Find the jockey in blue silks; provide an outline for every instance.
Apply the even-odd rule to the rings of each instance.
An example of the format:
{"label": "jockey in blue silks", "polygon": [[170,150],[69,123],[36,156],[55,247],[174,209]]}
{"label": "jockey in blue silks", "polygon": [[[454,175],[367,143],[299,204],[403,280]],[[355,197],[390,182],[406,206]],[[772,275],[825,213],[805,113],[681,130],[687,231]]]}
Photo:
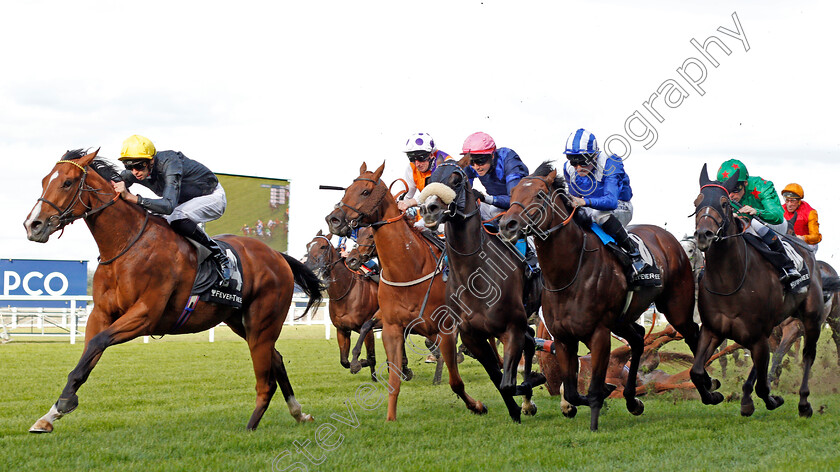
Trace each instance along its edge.
{"label": "jockey in blue silks", "polygon": [[632,220],[633,206],[630,201],[633,195],[629,178],[624,169],[623,161],[615,155],[609,156],[599,149],[597,141],[593,134],[584,129],[579,129],[568,137],[566,145],[565,154],[568,159],[564,166],[564,172],[572,202],[578,212],[583,215],[590,221],[599,224],[604,231],[614,238],[619,247],[631,257],[633,275],[639,275],[647,266],[641,257],[638,246],[629,236],[624,227]]}

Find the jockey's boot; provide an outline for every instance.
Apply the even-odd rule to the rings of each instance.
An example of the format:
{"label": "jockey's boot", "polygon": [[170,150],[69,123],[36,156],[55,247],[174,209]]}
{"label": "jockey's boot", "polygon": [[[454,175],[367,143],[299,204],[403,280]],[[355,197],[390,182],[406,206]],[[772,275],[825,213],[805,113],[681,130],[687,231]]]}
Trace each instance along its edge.
{"label": "jockey's boot", "polygon": [[782,266],[782,273],[780,277],[781,282],[787,284],[801,277],[801,273],[796,268],[792,260],[788,256],[783,246],[781,241],[774,231],[770,230],[761,237],[770,249],[783,257],[784,263]]}
{"label": "jockey's boot", "polygon": [[216,265],[222,280],[223,285],[230,280],[231,274],[230,264],[226,255],[220,246],[213,240],[194,222],[188,219],[178,219],[169,224],[176,232],[197,242],[211,251],[211,257]]}
{"label": "jockey's boot", "polygon": [[601,225],[605,232],[614,238],[619,247],[625,251],[631,260],[630,268],[634,277],[642,273],[648,267],[642,258],[637,244],[629,236],[625,229],[614,215],[610,215]]}
{"label": "jockey's boot", "polygon": [[540,269],[537,256],[529,241],[525,238],[525,247],[524,260],[527,266],[528,271],[527,276],[532,277],[540,272]]}

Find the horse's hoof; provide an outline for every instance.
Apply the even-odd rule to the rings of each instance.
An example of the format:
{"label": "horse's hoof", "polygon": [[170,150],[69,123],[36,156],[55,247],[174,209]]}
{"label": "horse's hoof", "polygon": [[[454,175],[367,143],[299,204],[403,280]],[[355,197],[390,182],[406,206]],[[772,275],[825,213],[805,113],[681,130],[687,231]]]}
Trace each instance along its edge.
{"label": "horse's hoof", "polygon": [[79,403],[78,397],[76,394],[72,394],[69,398],[59,398],[55,406],[56,406],[57,411],[63,415],[69,414],[77,408]]}
{"label": "horse's hoof", "polygon": [[563,415],[567,418],[571,418],[570,419],[575,417],[577,413],[577,409],[574,405],[570,405],[568,409],[562,410],[561,410]]}
{"label": "horse's hoof", "polygon": [[357,374],[362,368],[361,362],[357,361],[352,361],[350,364],[350,370],[351,374]]}
{"label": "horse's hoof", "polygon": [[464,360],[465,359],[463,354],[462,353],[458,353],[457,357],[456,357],[458,365],[459,364],[461,364]]}
{"label": "horse's hoof", "polygon": [[350,362],[348,361],[340,361],[340,364],[343,368],[348,369],[350,368]]}
{"label": "horse's hoof", "polygon": [[637,399],[634,399],[636,403],[635,408],[628,408],[628,410],[632,415],[637,416],[643,414],[644,410],[644,404],[640,399],[636,398]]}
{"label": "horse's hoof", "polygon": [[749,417],[750,416],[754,413],[755,409],[755,407],[753,403],[748,403],[750,404],[742,404],[741,407],[740,412],[741,416],[745,417]]}
{"label": "horse's hoof", "polygon": [[770,395],[765,403],[768,410],[773,410],[783,405],[784,404],[784,400],[782,397],[774,395]]}
{"label": "horse's hoof", "polygon": [[609,383],[605,383],[604,386],[604,398],[605,398],[609,397],[611,393],[617,389],[617,385],[616,385]]}
{"label": "horse's hoof", "polygon": [[54,430],[53,424],[44,419],[40,419],[33,424],[33,425],[29,430],[30,433],[50,433]]}
{"label": "horse's hoof", "polygon": [[310,415],[305,413],[301,413],[296,419],[298,423],[301,423],[314,422],[314,418]]}
{"label": "horse's hoof", "polygon": [[487,407],[482,403],[481,402],[477,402],[476,409],[472,410],[474,414],[481,415],[485,415],[488,411]]}
{"label": "horse's hoof", "polygon": [[523,414],[527,416],[535,416],[537,413],[537,405],[533,401],[529,403],[523,402],[522,409],[521,408],[522,414]]}
{"label": "horse's hoof", "polygon": [[715,378],[711,379],[710,391],[714,391],[718,390],[721,386],[721,382],[717,379],[713,379]]}
{"label": "horse's hoof", "polygon": [[703,403],[711,405],[716,405],[720,403],[724,400],[724,396],[721,393],[717,392],[712,392],[708,401],[704,401]]}
{"label": "horse's hoof", "polygon": [[799,416],[805,418],[809,418],[812,416],[813,412],[812,408],[810,404],[806,404],[804,405],[799,405]]}
{"label": "horse's hoof", "polygon": [[532,373],[528,377],[527,382],[532,388],[537,387],[546,383],[547,379],[544,374],[540,373]]}
{"label": "horse's hoof", "polygon": [[413,371],[410,368],[406,367],[403,372],[404,379],[405,381],[409,381],[413,379],[414,375]]}

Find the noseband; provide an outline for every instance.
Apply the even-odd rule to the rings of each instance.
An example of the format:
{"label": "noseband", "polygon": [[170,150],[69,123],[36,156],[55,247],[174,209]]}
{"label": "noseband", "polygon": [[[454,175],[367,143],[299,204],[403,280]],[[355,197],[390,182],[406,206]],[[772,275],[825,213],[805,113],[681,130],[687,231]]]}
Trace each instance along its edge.
{"label": "noseband", "polygon": [[[94,209],[81,199],[82,192],[93,192],[101,195],[105,194],[96,189],[86,184],[87,169],[73,161],[67,160],[61,160],[57,163],[68,163],[73,165],[80,169],[82,173],[75,195],[69,204],[63,209],[59,208],[56,204],[51,201],[44,198],[38,198],[38,201],[43,202],[55,209],[59,213],[48,218],[48,225],[50,220],[54,221],[58,221],[57,229],[60,229],[80,218],[86,218],[105,209],[116,202],[120,195],[119,192],[110,200],[101,206]],[[87,211],[75,215],[72,213],[78,201]]]}
{"label": "noseband", "polygon": [[[743,235],[746,230],[743,232],[727,236],[726,232],[729,226],[730,220],[726,215],[722,207],[719,208],[713,204],[702,205],[707,199],[702,190],[708,187],[713,187],[722,189],[727,197],[727,203],[731,204],[731,199],[729,199],[729,194],[726,188],[718,184],[706,184],[701,187],[701,193],[704,197],[694,212],[695,215],[700,214],[697,217],[697,222],[703,218],[710,218],[718,227],[712,240],[712,242],[720,241]],[[709,209],[713,209],[721,216],[721,220],[719,220],[709,213]],[[705,212],[701,213],[699,212],[705,208]]]}
{"label": "noseband", "polygon": [[[356,208],[344,202],[343,200],[336,204],[335,209],[341,211],[350,228],[354,229],[365,226],[370,226],[377,227],[392,221],[382,221],[371,223],[363,223],[362,220],[371,216],[372,212],[379,206],[387,191],[387,187],[383,186],[378,186],[379,182],[369,178],[359,177],[352,182],[365,181],[370,182],[374,184],[374,188],[368,197],[375,197],[374,201],[366,211],[360,208]],[[357,213],[357,217],[353,219],[349,219],[342,207],[346,207]],[[365,202],[369,201],[365,198]]]}

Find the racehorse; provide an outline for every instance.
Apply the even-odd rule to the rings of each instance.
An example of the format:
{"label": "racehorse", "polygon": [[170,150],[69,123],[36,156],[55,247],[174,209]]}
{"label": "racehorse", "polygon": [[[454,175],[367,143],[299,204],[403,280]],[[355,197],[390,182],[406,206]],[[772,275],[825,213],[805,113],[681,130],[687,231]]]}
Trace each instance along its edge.
{"label": "racehorse", "polygon": [[[774,331],[770,341],[776,341],[777,345],[773,353],[769,376],[769,382],[777,384],[782,370],[782,361],[794,342],[799,340],[804,333],[802,322],[795,318],[787,318]],[[838,365],[840,365],[840,297],[837,291],[830,291],[823,287],[824,308],[820,321],[822,327],[826,322],[830,327],[838,358]],[[822,278],[837,277],[837,273],[832,266],[823,261],[816,261]]]}
{"label": "racehorse", "polygon": [[238,335],[248,342],[256,378],[256,407],[247,424],[249,430],[256,429],[279,384],[293,418],[299,422],[312,420],[311,416],[302,412],[293,392],[282,357],[274,347],[290,307],[295,282],[310,296],[307,311],[320,301],[322,287],[317,277],[298,260],[276,251],[257,239],[227,235],[220,238],[238,251],[242,276],[242,309],[199,301],[185,322],[178,323],[186,309],[197,270],[197,254],[192,244],[172,231],[165,220],[121,199],[110,182],[117,172],[102,160],[95,160],[99,150],[89,154],[76,150],[67,152],[42,181],[43,192],[24,223],[29,240],[46,243],[50,235],[78,219],[84,219],[98,247],[101,259],[93,279],[93,306],[85,331],[85,347],[79,362],[68,376],[68,381],[58,400],[47,413],[32,426],[30,432],[52,432],[54,421],[73,411],[78,405],[77,391],[86,380],[107,347],[129,341],[140,336],[191,333],[202,331],[224,322]]}
{"label": "racehorse", "polygon": [[[483,226],[469,180],[463,170],[469,163],[469,156],[456,163],[452,161],[443,162],[432,173],[426,186],[419,197],[419,212],[426,226],[434,228],[445,222],[446,248],[450,272],[446,288],[447,307],[457,320],[462,341],[485,369],[504,400],[512,419],[519,423],[521,414],[532,415],[536,413],[536,406],[531,400],[532,388],[545,382],[545,376],[530,372],[535,350],[533,332],[528,325],[527,303],[534,311],[539,304],[539,291],[535,300],[523,300],[525,294],[535,292],[525,285],[538,285],[538,279],[534,277],[526,281],[524,265],[514,247],[506,244],[496,235],[489,235]],[[504,341],[503,369],[499,370],[497,350],[490,340],[491,336]],[[525,356],[524,383],[517,389],[517,371],[523,352]],[[514,394],[525,395],[521,409],[513,398]]]}
{"label": "racehorse", "polygon": [[[563,373],[565,399],[574,406],[585,405],[590,406],[590,430],[597,430],[599,414],[604,400],[615,387],[604,383],[609,360],[611,331],[627,340],[632,352],[627,384],[635,386],[639,361],[643,351],[644,329],[635,322],[652,303],[684,337],[693,352],[697,342],[699,330],[693,320],[694,290],[690,262],[676,239],[664,229],[650,225],[633,226],[629,229],[643,240],[661,272],[661,287],[640,287],[637,292],[630,289],[621,263],[587,226],[585,222],[573,218],[573,207],[563,179],[549,162],[543,162],[532,175],[524,177],[512,191],[510,208],[499,222],[501,234],[510,241],[534,232],[537,252],[544,280],[542,299],[543,313],[548,330],[559,343],[556,354]],[[583,341],[592,352],[593,373],[587,396],[577,393],[578,341]],[[645,408],[633,388],[624,391],[627,410],[639,416]]]}
{"label": "racehorse", "polygon": [[805,417],[812,416],[812,408],[807,399],[809,394],[808,378],[816,353],[817,342],[820,334],[820,318],[823,308],[822,288],[823,281],[819,274],[815,258],[811,252],[795,246],[796,251],[802,256],[811,278],[807,290],[795,292],[785,290],[781,283],[776,269],[747,242],[740,219],[735,216],[729,195],[737,184],[737,177],[733,175],[723,183],[709,180],[706,164],[700,172],[700,193],[695,202],[695,237],[699,249],[705,253],[706,265],[705,274],[699,284],[698,301],[702,325],[700,339],[691,376],[704,404],[717,404],[724,400],[720,392],[709,392],[705,384],[699,381],[705,374],[705,362],[724,338],[729,338],[750,350],[753,366],[742,388],[741,415],[750,416],[755,409],[751,396],[755,383],[755,392],[765,403],[768,411],[783,405],[783,398],[771,394],[768,379],[769,348],[768,339],[774,327],[789,316],[797,316],[804,324],[803,376],[800,390],[799,415]]}
{"label": "racehorse", "polygon": [[467,395],[456,362],[456,346],[454,321],[437,309],[444,304],[445,286],[440,273],[441,251],[415,230],[399,211],[396,201],[381,178],[385,163],[371,173],[363,162],[359,175],[347,189],[341,201],[326,219],[332,233],[347,236],[355,227],[370,226],[374,228],[374,239],[382,268],[379,292],[380,315],[383,323],[382,338],[388,361],[388,400],[387,421],[396,421],[396,409],[401,383],[405,375],[397,366],[402,365],[405,343],[410,333],[420,334],[439,346],[449,372],[450,387],[464,402],[469,410],[480,415],[486,413],[486,406]]}
{"label": "racehorse", "polygon": [[[351,332],[358,332],[367,321],[372,319],[378,310],[378,284],[345,266],[345,261],[330,241],[331,234],[324,236],[320,230],[307,246],[306,266],[313,270],[326,285],[330,299],[329,308],[330,319],[335,327],[340,354],[340,364],[345,368],[349,369],[351,365],[349,358]],[[360,366],[369,366],[375,381],[375,350],[374,335],[372,331],[367,331],[365,335],[360,335],[359,344],[365,343],[368,358],[360,361]]]}

